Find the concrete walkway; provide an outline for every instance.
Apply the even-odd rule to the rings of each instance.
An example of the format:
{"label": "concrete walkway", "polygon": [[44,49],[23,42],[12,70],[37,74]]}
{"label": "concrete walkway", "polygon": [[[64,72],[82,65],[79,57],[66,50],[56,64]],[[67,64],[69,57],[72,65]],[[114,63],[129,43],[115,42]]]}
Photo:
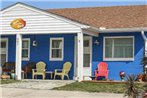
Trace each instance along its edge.
{"label": "concrete walkway", "polygon": [[124,94],[120,94],[106,93],[90,93],[86,92],[72,91],[64,91],[48,90],[40,90],[28,89],[12,88],[2,88],[2,93],[1,97],[4,98],[124,98],[123,95]]}
{"label": "concrete walkway", "polygon": [[63,80],[65,81],[57,80],[24,80],[21,82],[14,83],[8,84],[6,84],[0,85],[0,98],[124,98],[123,95],[123,94],[104,93],[91,93],[87,92],[73,91],[63,91],[51,90],[52,88],[57,87],[63,86],[67,84],[73,83],[75,81],[69,81]]}
{"label": "concrete walkway", "polygon": [[16,88],[31,89],[39,89],[40,91],[40,89],[44,90],[48,90],[53,88],[63,86],[74,82],[76,81],[68,80],[38,80],[34,79],[36,80],[22,80],[22,82],[18,82],[9,84],[5,84],[1,85],[1,87],[10,88]]}

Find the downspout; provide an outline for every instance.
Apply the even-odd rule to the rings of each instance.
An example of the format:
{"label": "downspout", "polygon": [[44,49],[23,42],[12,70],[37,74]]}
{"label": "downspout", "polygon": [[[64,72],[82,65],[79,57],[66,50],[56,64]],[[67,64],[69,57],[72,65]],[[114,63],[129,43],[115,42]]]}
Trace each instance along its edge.
{"label": "downspout", "polygon": [[145,44],[145,55],[143,56],[147,57],[147,38],[144,32],[145,31],[141,31],[141,34],[144,40]]}
{"label": "downspout", "polygon": [[[144,40],[145,45],[144,46],[145,54],[144,52],[144,57],[147,57],[147,38],[144,32],[145,31],[141,31],[141,34]],[[145,65],[144,68],[144,72],[147,73],[147,65]]]}
{"label": "downspout", "polygon": [[146,40],[147,42],[147,37],[145,35],[144,31],[141,31],[142,36],[145,42]]}

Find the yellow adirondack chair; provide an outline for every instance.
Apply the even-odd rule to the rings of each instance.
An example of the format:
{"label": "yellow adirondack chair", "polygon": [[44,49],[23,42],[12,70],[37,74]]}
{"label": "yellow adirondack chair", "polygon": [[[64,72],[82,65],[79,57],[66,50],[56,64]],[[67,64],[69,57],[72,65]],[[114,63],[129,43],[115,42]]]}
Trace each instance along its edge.
{"label": "yellow adirondack chair", "polygon": [[63,80],[64,80],[64,76],[66,76],[69,80],[69,78],[68,74],[70,70],[72,65],[71,62],[66,62],[65,64],[64,62],[63,69],[55,69],[54,78],[55,79],[57,75],[62,77],[60,78]]}
{"label": "yellow adirondack chair", "polygon": [[45,74],[46,68],[45,70],[46,64],[43,62],[41,61],[36,64],[36,69],[32,69],[32,79],[34,79],[34,76],[37,75],[42,75],[43,81],[45,78]]}

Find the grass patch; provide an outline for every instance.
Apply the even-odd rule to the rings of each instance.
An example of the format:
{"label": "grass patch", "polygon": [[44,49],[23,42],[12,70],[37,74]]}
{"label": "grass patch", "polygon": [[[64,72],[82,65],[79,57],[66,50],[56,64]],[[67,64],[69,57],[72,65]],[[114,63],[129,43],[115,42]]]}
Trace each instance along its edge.
{"label": "grass patch", "polygon": [[54,90],[60,90],[75,91],[80,91],[95,92],[100,92],[115,93],[124,93],[125,89],[125,84],[123,83],[116,84],[118,83],[114,84],[110,83],[94,83],[80,82],[74,82],[74,83],[63,86],[62,87],[54,88]]}
{"label": "grass patch", "polygon": [[10,79],[5,80],[1,79],[0,81],[2,81],[0,83],[3,84],[7,84],[11,83],[20,82],[20,80],[16,80]]}

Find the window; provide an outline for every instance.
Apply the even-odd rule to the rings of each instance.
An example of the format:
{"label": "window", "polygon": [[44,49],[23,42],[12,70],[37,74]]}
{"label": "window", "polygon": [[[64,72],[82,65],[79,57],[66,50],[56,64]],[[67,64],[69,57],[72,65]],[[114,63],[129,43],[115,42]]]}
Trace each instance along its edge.
{"label": "window", "polygon": [[0,51],[1,49],[0,54],[1,60],[0,61],[2,66],[6,61],[7,63],[8,51],[8,39],[6,38],[1,38],[0,41]]}
{"label": "window", "polygon": [[83,63],[83,67],[90,67],[90,56],[91,54],[90,49],[91,51],[90,46],[91,48],[90,43],[90,38],[89,37],[85,37],[84,40],[84,52]]}
{"label": "window", "polygon": [[90,67],[90,54],[84,54],[84,58],[83,62],[84,60],[83,65],[84,63],[83,67]]}
{"label": "window", "polygon": [[25,60],[29,60],[30,48],[30,39],[26,38],[27,39],[22,39],[22,59]]}
{"label": "window", "polygon": [[134,37],[105,37],[104,40],[104,60],[113,61],[115,60],[119,61],[123,61],[134,60]]}
{"label": "window", "polygon": [[50,60],[63,60],[63,49],[64,45],[63,42],[63,38],[50,38]]}

